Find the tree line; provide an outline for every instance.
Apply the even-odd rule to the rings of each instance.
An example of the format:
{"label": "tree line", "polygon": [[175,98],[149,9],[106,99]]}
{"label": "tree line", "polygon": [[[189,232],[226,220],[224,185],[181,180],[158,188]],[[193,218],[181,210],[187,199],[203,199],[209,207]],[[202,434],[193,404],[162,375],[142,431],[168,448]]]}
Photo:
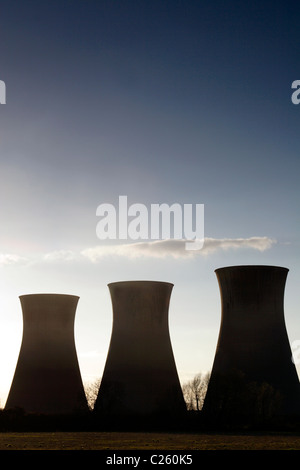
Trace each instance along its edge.
{"label": "tree line", "polygon": [[[187,381],[182,384],[182,391],[186,406],[188,411],[201,411],[203,406],[206,393],[210,377],[210,372],[206,373],[199,373],[195,375],[192,379]],[[90,382],[85,384],[85,391],[89,408],[91,410],[93,410],[95,401],[96,401],[101,383],[101,377]]]}
{"label": "tree line", "polygon": [[280,393],[269,384],[248,381],[242,372],[235,372],[224,377],[218,377],[218,384],[214,383],[214,394],[207,403],[207,392],[211,378],[210,372],[196,374],[193,378],[181,384],[182,391],[186,407],[187,413],[178,419],[174,414],[174,421],[170,415],[165,419],[164,413],[155,417],[125,419],[113,419],[102,416],[100,421],[95,413],[94,406],[99,393],[101,382],[101,377],[84,384],[87,401],[90,412],[81,414],[54,416],[35,414],[26,414],[23,409],[0,410],[0,431],[16,430],[23,431],[29,430],[34,431],[41,430],[45,431],[60,430],[64,431],[79,430],[134,430],[138,429],[151,430],[179,430],[183,432],[217,430],[231,431],[238,429],[258,429],[300,431],[300,415],[280,417],[281,399]]}

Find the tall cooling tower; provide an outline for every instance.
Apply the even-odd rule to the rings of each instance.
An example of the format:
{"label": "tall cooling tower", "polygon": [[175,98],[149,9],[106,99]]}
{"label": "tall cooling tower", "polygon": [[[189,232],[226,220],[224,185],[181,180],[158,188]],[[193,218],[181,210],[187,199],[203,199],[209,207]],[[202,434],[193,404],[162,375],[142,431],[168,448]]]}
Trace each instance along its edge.
{"label": "tall cooling tower", "polygon": [[113,305],[113,325],[111,339],[106,364],[94,410],[105,415],[141,417],[146,416],[157,416],[161,414],[169,414],[176,415],[181,412],[185,412],[186,408],[177,372],[170,339],[168,320],[169,303],[173,284],[154,281],[125,281],[108,284]]}
{"label": "tall cooling tower", "polygon": [[5,408],[8,409],[18,407],[29,413],[54,414],[66,414],[88,410],[87,404],[79,367],[75,345],[74,334],[74,328],[75,314],[79,297],[70,295],[58,294],[31,294],[20,297],[23,316],[23,335],[21,347],[15,372]]}
{"label": "tall cooling tower", "polygon": [[278,414],[298,413],[300,404],[299,381],[296,369],[292,359],[292,355],[284,319],[284,292],[288,269],[274,266],[236,266],[220,268],[215,271],[219,284],[222,309],[220,331],[211,375],[203,410],[207,412],[222,412],[222,408],[228,400],[241,400],[240,382],[236,378],[243,378],[244,383],[260,385],[265,384],[269,385],[278,398]]}

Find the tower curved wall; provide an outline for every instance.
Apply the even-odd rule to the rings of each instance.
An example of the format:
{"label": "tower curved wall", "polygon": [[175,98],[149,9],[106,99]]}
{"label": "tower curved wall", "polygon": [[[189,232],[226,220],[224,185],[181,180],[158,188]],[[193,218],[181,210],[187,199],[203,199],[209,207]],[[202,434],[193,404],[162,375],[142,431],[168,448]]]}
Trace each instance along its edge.
{"label": "tower curved wall", "polygon": [[160,413],[173,413],[182,412],[186,409],[178,376],[169,333],[168,317],[169,305],[173,284],[155,281],[125,281],[108,284],[111,297],[113,310],[113,324],[110,344],[102,380],[94,410],[107,415],[121,416],[128,415],[137,416],[156,415]]}
{"label": "tower curved wall", "polygon": [[65,294],[29,294],[20,297],[23,319],[23,336],[17,364],[5,407],[7,409],[18,407],[29,413],[54,414],[63,414],[89,410],[84,390],[75,346],[74,331],[75,315],[79,297]]}
{"label": "tower curved wall", "polygon": [[284,293],[288,269],[282,267],[257,265],[221,267],[215,271],[219,285],[221,297],[221,321],[217,346],[210,380],[204,404],[204,411],[221,409],[224,402],[224,396],[230,392],[232,397],[238,392],[238,388],[234,389],[237,377],[243,378],[244,383],[267,384],[281,397],[281,413],[299,413],[300,392],[298,375],[292,357],[284,316]]}

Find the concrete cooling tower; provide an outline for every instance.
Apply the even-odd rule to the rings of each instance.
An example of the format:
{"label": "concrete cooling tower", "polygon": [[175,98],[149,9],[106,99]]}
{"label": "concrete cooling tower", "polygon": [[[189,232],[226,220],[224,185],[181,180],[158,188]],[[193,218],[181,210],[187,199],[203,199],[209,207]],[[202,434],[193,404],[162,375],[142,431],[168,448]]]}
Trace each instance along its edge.
{"label": "concrete cooling tower", "polygon": [[236,266],[220,268],[215,271],[219,283],[222,309],[220,331],[210,380],[204,405],[203,411],[210,413],[221,413],[227,402],[241,399],[240,383],[237,378],[243,378],[244,383],[253,384],[268,384],[277,395],[278,400],[276,413],[289,414],[299,413],[300,396],[299,391],[299,381],[296,369],[292,359],[292,354],[287,333],[284,316],[284,293],[288,269],[274,266],[262,266],[250,265],[248,266]]}
{"label": "concrete cooling tower", "polygon": [[170,339],[168,320],[169,303],[173,284],[153,281],[123,281],[109,284],[113,310],[113,326],[109,349],[102,380],[94,410],[108,416],[130,416],[134,417],[153,416],[170,413],[174,416],[187,410],[185,404],[177,372]]}
{"label": "concrete cooling tower", "polygon": [[28,413],[53,414],[66,414],[87,411],[88,409],[80,372],[75,345],[74,334],[74,328],[75,314],[79,297],[70,295],[56,294],[31,294],[20,297],[23,316],[23,336],[19,355],[14,376],[6,404],[5,409],[9,409],[17,407],[21,408]]}

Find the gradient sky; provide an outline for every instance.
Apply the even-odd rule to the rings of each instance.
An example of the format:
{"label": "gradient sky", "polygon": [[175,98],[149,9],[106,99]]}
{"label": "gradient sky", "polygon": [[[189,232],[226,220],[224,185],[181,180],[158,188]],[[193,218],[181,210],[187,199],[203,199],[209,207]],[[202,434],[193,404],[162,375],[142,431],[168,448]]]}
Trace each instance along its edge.
{"label": "gradient sky", "polygon": [[[170,308],[170,332],[180,380],[185,381],[199,372],[211,370],[220,324],[220,294],[214,270],[218,267],[237,264],[264,264],[284,266],[290,268],[285,293],[285,317],[291,343],[300,338],[299,189],[300,151],[299,138],[300,107],[291,103],[292,82],[300,78],[299,62],[300,42],[298,4],[292,1],[218,1],[52,0],[2,0],[0,11],[0,79],[6,83],[6,104],[0,106],[0,402],[3,407],[12,380],[22,337],[22,315],[18,296],[29,293],[54,292],[80,295],[76,318],[76,342],[82,375],[85,383],[102,375],[111,335],[112,314],[107,282],[142,278],[174,282]],[[131,254],[104,252],[113,242],[99,240],[96,235],[96,208],[101,203],[117,204],[120,195],[127,195],[129,203],[205,204],[205,237],[212,239],[191,258],[175,250],[166,255],[164,249],[135,252],[134,246]],[[90,248],[96,252],[100,244],[102,256],[90,258]],[[257,236],[254,245],[247,241]]]}

